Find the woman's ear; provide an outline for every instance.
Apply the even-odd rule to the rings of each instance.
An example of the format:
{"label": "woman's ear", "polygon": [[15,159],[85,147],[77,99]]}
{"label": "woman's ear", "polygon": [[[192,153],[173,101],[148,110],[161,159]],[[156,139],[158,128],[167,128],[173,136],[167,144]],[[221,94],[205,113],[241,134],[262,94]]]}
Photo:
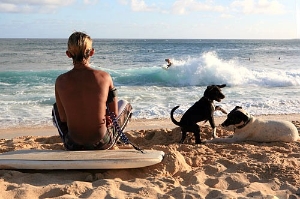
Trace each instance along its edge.
{"label": "woman's ear", "polygon": [[93,47],[90,51],[89,56],[93,56],[95,52],[94,48]]}
{"label": "woman's ear", "polygon": [[69,51],[66,51],[66,54],[69,58],[73,58],[72,57]]}

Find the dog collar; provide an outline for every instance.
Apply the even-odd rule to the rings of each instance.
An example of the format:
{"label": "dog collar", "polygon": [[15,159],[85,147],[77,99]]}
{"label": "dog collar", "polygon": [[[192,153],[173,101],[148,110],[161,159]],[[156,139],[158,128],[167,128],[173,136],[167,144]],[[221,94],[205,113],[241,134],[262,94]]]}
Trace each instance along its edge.
{"label": "dog collar", "polygon": [[214,100],[212,100],[205,96],[203,96],[204,98],[208,100],[208,101],[213,103]]}
{"label": "dog collar", "polygon": [[246,126],[250,121],[252,117],[250,116],[248,120],[245,122],[243,122],[245,123],[240,126],[236,126],[237,129],[240,129]]}

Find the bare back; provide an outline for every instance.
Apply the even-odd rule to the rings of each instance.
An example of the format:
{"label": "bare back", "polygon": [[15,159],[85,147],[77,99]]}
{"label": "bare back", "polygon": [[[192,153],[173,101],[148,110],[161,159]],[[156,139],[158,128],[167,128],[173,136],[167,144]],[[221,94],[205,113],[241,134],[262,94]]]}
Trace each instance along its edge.
{"label": "bare back", "polygon": [[56,81],[55,88],[57,105],[60,117],[63,122],[67,122],[69,131],[68,134],[77,144],[85,144],[94,143],[102,138],[106,132],[106,103],[109,89],[113,88],[113,83],[109,74],[103,71],[97,70],[87,67],[83,68],[75,68],[68,72],[59,76]]}

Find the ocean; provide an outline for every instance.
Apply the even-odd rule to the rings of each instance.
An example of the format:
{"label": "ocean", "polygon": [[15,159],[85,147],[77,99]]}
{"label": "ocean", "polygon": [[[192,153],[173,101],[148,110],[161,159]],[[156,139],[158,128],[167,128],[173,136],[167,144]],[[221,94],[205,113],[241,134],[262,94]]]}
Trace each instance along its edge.
{"label": "ocean", "polygon": [[[241,106],[253,115],[300,113],[300,40],[185,40],[119,39],[94,39],[95,54],[91,61],[91,67],[110,73],[117,88],[119,98],[127,100],[131,103],[134,109],[132,118],[169,118],[170,110],[177,105],[181,107],[175,112],[179,116],[185,112],[188,108],[201,98],[206,87],[212,84],[227,84],[222,90],[226,98],[220,102],[214,103],[229,111],[236,106]],[[55,101],[54,90],[54,84],[57,76],[72,69],[72,60],[65,55],[67,44],[67,39],[0,39],[0,128],[7,128],[24,126],[35,127],[52,125],[51,114],[52,105]],[[162,68],[166,63],[165,58],[170,58],[174,64],[167,70]],[[216,116],[223,115],[217,112]]]}

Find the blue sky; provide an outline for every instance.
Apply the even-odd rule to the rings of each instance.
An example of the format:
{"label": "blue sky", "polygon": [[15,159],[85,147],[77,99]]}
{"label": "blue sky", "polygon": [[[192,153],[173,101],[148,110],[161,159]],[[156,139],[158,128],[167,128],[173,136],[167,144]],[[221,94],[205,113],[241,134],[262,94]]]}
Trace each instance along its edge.
{"label": "blue sky", "polygon": [[95,38],[109,38],[178,39],[289,39],[300,38],[300,0],[0,0],[0,38],[66,38],[74,31],[83,31]]}

